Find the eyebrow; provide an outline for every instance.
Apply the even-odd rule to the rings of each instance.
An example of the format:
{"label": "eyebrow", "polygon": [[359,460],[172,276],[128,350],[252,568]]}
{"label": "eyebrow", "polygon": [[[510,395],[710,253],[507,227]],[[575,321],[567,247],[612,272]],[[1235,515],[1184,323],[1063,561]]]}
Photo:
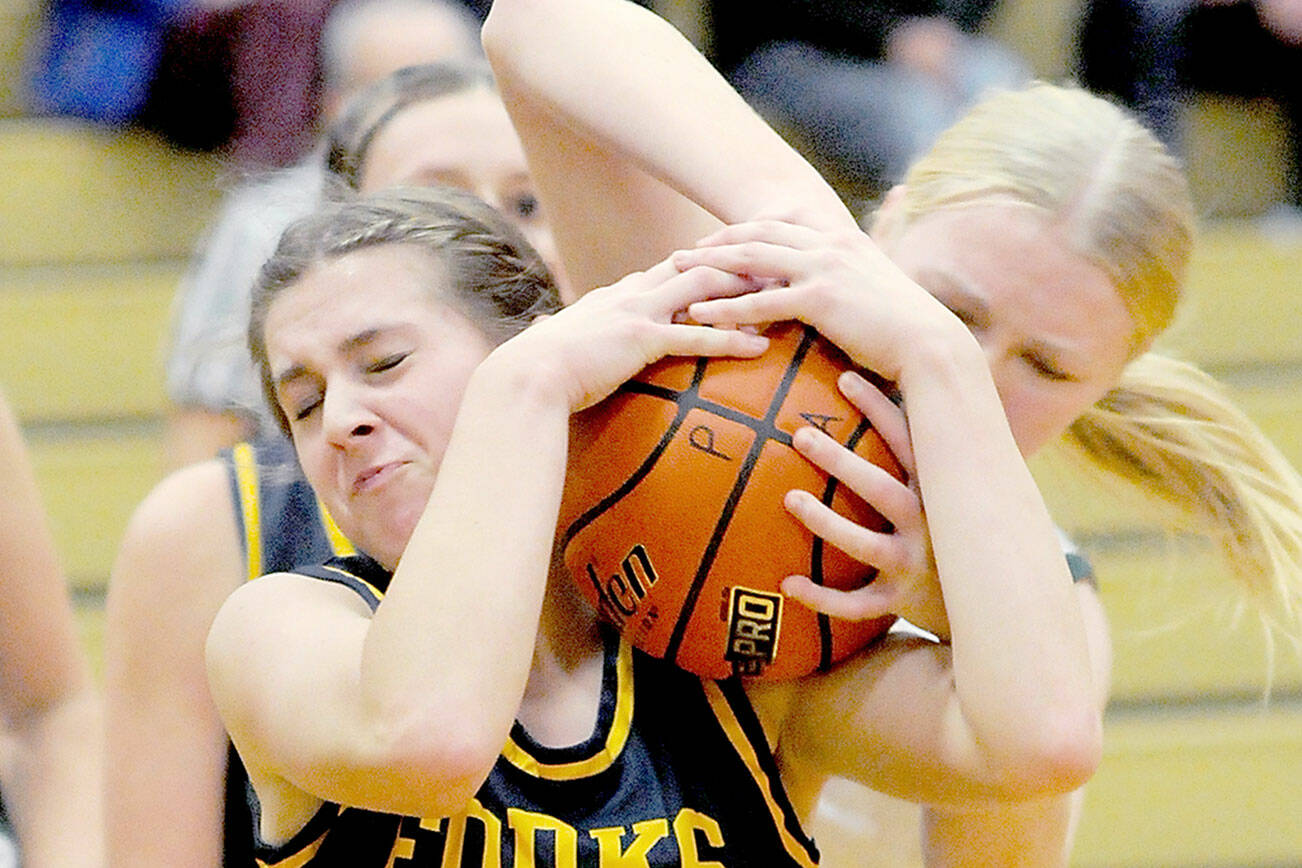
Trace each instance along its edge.
{"label": "eyebrow", "polygon": [[[991,317],[989,306],[983,294],[960,276],[944,270],[929,270],[920,272],[920,277],[927,281],[927,285],[942,285],[948,291],[960,297],[966,307],[964,312],[981,326],[988,325]],[[1074,365],[1082,355],[1079,351],[1074,351],[1070,346],[1037,338],[1024,343],[1026,349],[1041,355],[1054,364],[1065,367]]]}
{"label": "eyebrow", "polygon": [[930,293],[933,288],[957,296],[964,304],[963,314],[976,321],[978,326],[987,326],[991,318],[989,305],[984,295],[958,274],[942,269],[926,269],[919,272],[919,283]]}
{"label": "eyebrow", "polygon": [[[368,328],[340,342],[338,348],[340,352],[346,354],[371,343],[380,337],[384,332],[394,330],[401,326],[395,325]],[[285,385],[308,375],[308,369],[300,364],[293,364],[272,379],[274,387],[278,391]]]}

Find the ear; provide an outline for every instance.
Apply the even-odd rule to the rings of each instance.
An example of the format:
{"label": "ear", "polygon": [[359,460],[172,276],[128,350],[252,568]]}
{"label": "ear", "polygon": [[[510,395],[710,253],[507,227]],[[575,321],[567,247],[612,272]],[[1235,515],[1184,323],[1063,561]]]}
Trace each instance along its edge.
{"label": "ear", "polygon": [[890,237],[899,227],[903,219],[902,210],[902,202],[908,187],[901,184],[891,188],[884,197],[881,204],[865,221],[868,234],[879,243]]}

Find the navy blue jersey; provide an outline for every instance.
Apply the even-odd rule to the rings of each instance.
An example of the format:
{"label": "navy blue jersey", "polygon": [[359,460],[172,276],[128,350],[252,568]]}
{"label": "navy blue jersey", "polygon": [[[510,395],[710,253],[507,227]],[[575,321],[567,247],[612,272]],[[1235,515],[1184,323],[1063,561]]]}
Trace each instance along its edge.
{"label": "navy blue jersey", "polygon": [[[291,570],[301,564],[318,564],[333,556],[353,554],[355,550],[336,526],[303,477],[289,441],[279,439],[237,444],[219,456],[226,467],[245,561],[245,576],[248,581],[267,573]],[[223,868],[251,868],[255,865],[253,826],[248,778],[234,747],[229,748],[225,791]]]}
{"label": "navy blue jersey", "polygon": [[[601,701],[595,731],[584,743],[560,749],[540,745],[517,723],[485,784],[460,815],[425,820],[326,804],[298,834],[281,846],[258,845],[257,856],[263,868],[429,866],[616,868],[620,866],[766,866],[817,866],[818,854],[788,800],[762,729],[739,680],[707,681],[629,647],[611,627],[606,629]],[[390,575],[373,560],[362,556],[332,560],[322,567],[298,571],[350,587],[374,609],[382,599]]]}

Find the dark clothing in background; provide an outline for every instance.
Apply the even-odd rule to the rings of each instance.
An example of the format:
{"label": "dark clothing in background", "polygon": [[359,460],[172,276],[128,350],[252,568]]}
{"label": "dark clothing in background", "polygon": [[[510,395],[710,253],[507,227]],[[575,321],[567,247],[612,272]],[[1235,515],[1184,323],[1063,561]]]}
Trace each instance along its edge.
{"label": "dark clothing in background", "polygon": [[718,68],[728,73],[760,46],[773,41],[795,41],[807,43],[827,52],[861,59],[878,60],[882,58],[889,32],[901,19],[915,17],[946,17],[967,33],[976,32],[985,22],[999,0],[822,0],[709,0],[708,7],[712,29],[712,58]]}
{"label": "dark clothing in background", "polygon": [[1191,95],[1202,93],[1251,98],[1268,98],[1277,102],[1289,124],[1287,204],[1302,208],[1302,185],[1299,181],[1302,147],[1302,46],[1279,37],[1263,24],[1251,2],[1203,4],[1193,0],[1092,0],[1083,14],[1079,42],[1079,69],[1083,85],[1115,96],[1139,113],[1167,144],[1180,151],[1179,110]]}

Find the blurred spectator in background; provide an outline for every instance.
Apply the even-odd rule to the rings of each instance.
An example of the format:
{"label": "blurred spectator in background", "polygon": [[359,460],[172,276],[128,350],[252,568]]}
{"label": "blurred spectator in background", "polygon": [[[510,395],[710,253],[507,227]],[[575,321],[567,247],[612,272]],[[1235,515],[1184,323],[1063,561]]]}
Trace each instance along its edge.
{"label": "blurred spectator in background", "polygon": [[318,49],[326,19],[336,0],[184,0],[185,12],[168,28],[166,44],[139,122],[181,146],[201,150],[223,149],[239,164],[252,167],[286,166],[312,148],[322,96],[321,69]]}
{"label": "blurred spectator in background", "polygon": [[[29,106],[34,113],[71,115],[113,125],[135,124],[155,132],[177,146],[193,150],[226,152],[237,164],[251,168],[288,167],[312,148],[330,102],[339,100],[341,82],[329,80],[341,70],[365,83],[405,64],[423,62],[447,48],[447,28],[431,29],[426,15],[393,9],[394,25],[385,32],[383,50],[376,44],[344,45],[325,36],[326,23],[341,0],[50,0],[30,59]],[[475,14],[463,0],[448,0],[444,5],[468,20]],[[355,55],[357,67],[346,67],[336,51],[342,48]],[[335,33],[354,29],[352,25],[335,24]]]}
{"label": "blurred spectator in background", "polygon": [[33,113],[71,115],[113,125],[128,124],[139,117],[148,98],[150,86],[162,60],[169,29],[181,21],[192,0],[48,0],[42,25],[34,36],[28,72],[28,107]]}
{"label": "blurred spectator in background", "polygon": [[102,735],[100,699],[79,642],[68,592],[43,507],[31,461],[18,424],[5,399],[0,394],[0,473],[4,494],[0,499],[0,756],[0,784],[3,788],[4,810],[0,810],[0,867],[16,868],[20,863],[14,844],[15,837],[22,865],[97,868],[103,864],[103,843],[100,824]]}
{"label": "blurred spectator in background", "polygon": [[1302,0],[1090,0],[1083,13],[1079,40],[1081,81],[1086,87],[1116,96],[1139,113],[1167,144],[1179,150],[1181,144],[1180,109],[1191,96],[1201,93],[1275,100],[1288,124],[1287,185],[1281,208],[1302,219]]}
{"label": "blurred spectator in background", "polygon": [[319,103],[318,41],[331,0],[51,0],[30,61],[29,107],[34,113],[72,115],[111,125],[136,124],[158,133],[175,145],[195,150],[229,149],[236,158],[251,165],[286,165],[310,147]]}
{"label": "blurred spectator in background", "polygon": [[[168,462],[173,467],[212,457],[220,448],[278,430],[267,412],[245,342],[250,287],[262,262],[270,255],[285,225],[310,210],[320,195],[325,171],[323,155],[315,149],[297,165],[272,175],[252,178],[229,193],[216,222],[182,282],[174,310],[167,367],[167,386],[172,405],[168,434]],[[325,115],[331,118],[352,93],[398,68],[439,59],[463,60],[481,57],[477,21],[458,0],[344,0],[334,8],[321,35]]]}
{"label": "blurred spectator in background", "polygon": [[751,103],[800,148],[858,212],[897,181],[912,158],[929,147],[936,135],[988,88],[1022,84],[1029,75],[1023,62],[1008,48],[980,32],[998,0],[709,0],[713,61]]}

